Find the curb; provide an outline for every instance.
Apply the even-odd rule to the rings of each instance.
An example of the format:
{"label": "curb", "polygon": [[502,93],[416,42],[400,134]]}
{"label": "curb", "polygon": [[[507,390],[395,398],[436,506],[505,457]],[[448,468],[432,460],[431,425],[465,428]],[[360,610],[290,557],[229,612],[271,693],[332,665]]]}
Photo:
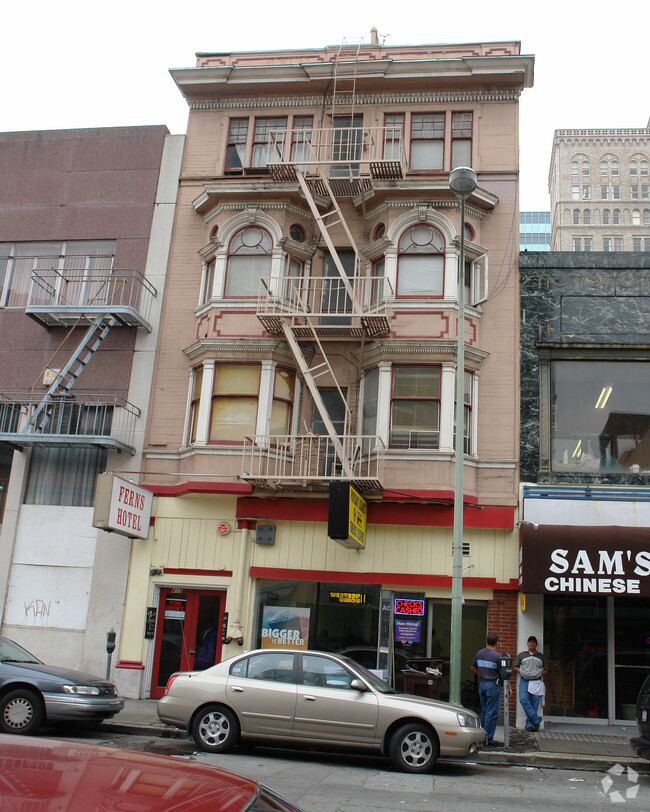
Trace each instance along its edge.
{"label": "curb", "polygon": [[[497,766],[516,766],[536,768],[559,769],[583,771],[603,771],[615,764],[632,768],[638,773],[650,775],[650,762],[633,756],[622,757],[594,755],[549,753],[537,751],[511,752],[505,751],[480,751],[473,757],[457,762]],[[187,731],[169,726],[143,723],[123,723],[106,720],[100,725],[103,730],[131,735],[154,736],[167,739],[190,739]],[[455,758],[448,761],[457,761]]]}

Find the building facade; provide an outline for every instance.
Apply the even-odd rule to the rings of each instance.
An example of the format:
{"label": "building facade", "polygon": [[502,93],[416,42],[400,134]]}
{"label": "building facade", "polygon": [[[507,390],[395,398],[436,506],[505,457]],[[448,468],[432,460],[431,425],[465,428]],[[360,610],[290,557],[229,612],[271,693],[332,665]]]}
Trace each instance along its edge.
{"label": "building facade", "polygon": [[[308,646],[349,653],[397,681],[407,658],[449,658],[455,428],[456,326],[460,295],[465,305],[464,514],[464,600],[462,667],[470,703],[474,689],[469,666],[489,627],[500,632],[506,648],[515,647],[517,577],[518,389],[518,277],[516,265],[518,98],[532,83],[533,60],[514,42],[472,45],[383,47],[374,38],[370,44],[318,50],[199,54],[196,67],[171,71],[190,111],[154,381],[153,402],[143,463],[143,481],[155,494],[150,538],[134,545],[116,679],[126,696],[160,696],[171,672],[199,665],[209,639],[208,662],[228,658],[247,646]],[[464,283],[459,291],[460,205],[448,186],[450,169],[465,164],[477,170],[478,186],[466,203]]]}
{"label": "building facade", "polygon": [[2,632],[47,661],[102,674],[107,666],[106,633],[112,628],[120,635],[131,543],[128,537],[93,529],[93,508],[97,476],[109,470],[138,482],[156,340],[184,137],[170,136],[165,126],[123,128],[4,133],[0,135],[0,540],[0,604],[2,608]]}
{"label": "building facade", "polygon": [[544,713],[546,719],[620,722],[633,720],[637,693],[650,664],[647,618],[650,611],[650,375],[650,256],[642,253],[568,252],[520,254],[521,286],[521,584],[518,649],[525,649],[528,635],[535,634],[550,664]]}
{"label": "building facade", "polygon": [[555,130],[549,176],[549,189],[551,201],[551,251],[650,252],[650,178],[649,174],[650,144],[650,128]]}

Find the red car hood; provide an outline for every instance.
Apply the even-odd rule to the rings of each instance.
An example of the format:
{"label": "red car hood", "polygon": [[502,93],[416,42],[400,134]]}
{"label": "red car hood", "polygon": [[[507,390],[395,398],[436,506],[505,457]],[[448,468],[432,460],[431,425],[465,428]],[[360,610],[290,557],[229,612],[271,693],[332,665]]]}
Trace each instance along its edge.
{"label": "red car hood", "polygon": [[[197,812],[239,812],[255,793],[258,785],[254,780],[206,764],[134,751],[68,741],[0,734],[0,808],[54,808],[71,812],[86,812],[97,809],[128,809],[140,812],[157,812],[187,808]],[[54,804],[42,805],[50,799]]]}

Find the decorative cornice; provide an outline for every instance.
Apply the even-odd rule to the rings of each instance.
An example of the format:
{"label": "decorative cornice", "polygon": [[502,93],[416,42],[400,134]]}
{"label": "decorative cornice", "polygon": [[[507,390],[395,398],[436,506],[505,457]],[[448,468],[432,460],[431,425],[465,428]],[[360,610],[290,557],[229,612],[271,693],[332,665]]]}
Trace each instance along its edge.
{"label": "decorative cornice", "polygon": [[[403,105],[420,104],[443,104],[476,102],[483,103],[492,103],[513,102],[518,100],[521,92],[517,90],[504,90],[500,91],[466,91],[366,94],[358,94],[355,98],[355,106],[367,106],[397,104]],[[195,111],[230,109],[292,108],[301,107],[316,107],[331,106],[333,97],[313,96],[305,96],[202,99],[188,100],[190,110]]]}
{"label": "decorative cornice", "polygon": [[[451,359],[456,357],[457,343],[452,339],[386,339],[379,341],[375,341],[366,345],[363,350],[364,367],[368,366],[368,362],[376,363],[380,358],[395,355],[417,355],[422,356],[443,355]],[[491,353],[465,344],[465,360],[479,364]],[[355,349],[352,354],[358,354]]]}
{"label": "decorative cornice", "polygon": [[213,337],[200,339],[182,350],[188,358],[193,361],[207,355],[214,355],[224,353],[239,353],[254,354],[258,357],[262,355],[269,357],[273,355],[279,355],[285,358],[294,358],[286,342],[275,339],[250,338],[240,339],[226,337],[222,338]]}
{"label": "decorative cornice", "polygon": [[251,200],[231,203],[221,203],[209,212],[205,219],[207,222],[213,219],[219,214],[223,212],[240,212],[253,207],[266,211],[284,211],[289,214],[309,221],[313,221],[312,213],[307,210],[291,204],[280,202],[264,202],[257,199],[255,201]]}
{"label": "decorative cornice", "polygon": [[[369,222],[386,213],[391,209],[407,209],[425,207],[437,209],[446,208],[460,209],[460,202],[456,199],[437,199],[433,197],[424,201],[415,199],[405,200],[392,200],[386,201],[375,209],[367,212],[365,220]],[[466,214],[481,220],[485,219],[486,213],[479,210],[470,205],[466,205]]]}

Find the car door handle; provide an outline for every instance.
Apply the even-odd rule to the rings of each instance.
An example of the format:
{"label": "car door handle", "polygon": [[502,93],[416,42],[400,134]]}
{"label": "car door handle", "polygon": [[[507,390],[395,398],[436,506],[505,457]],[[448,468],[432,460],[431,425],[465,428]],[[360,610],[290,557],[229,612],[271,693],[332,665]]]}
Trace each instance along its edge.
{"label": "car door handle", "polygon": [[243,693],[244,691],[245,690],[241,687],[237,686],[233,686],[231,690],[234,692]]}
{"label": "car door handle", "polygon": [[316,701],[316,697],[312,695],[303,695],[304,702],[305,701],[315,702]]}

